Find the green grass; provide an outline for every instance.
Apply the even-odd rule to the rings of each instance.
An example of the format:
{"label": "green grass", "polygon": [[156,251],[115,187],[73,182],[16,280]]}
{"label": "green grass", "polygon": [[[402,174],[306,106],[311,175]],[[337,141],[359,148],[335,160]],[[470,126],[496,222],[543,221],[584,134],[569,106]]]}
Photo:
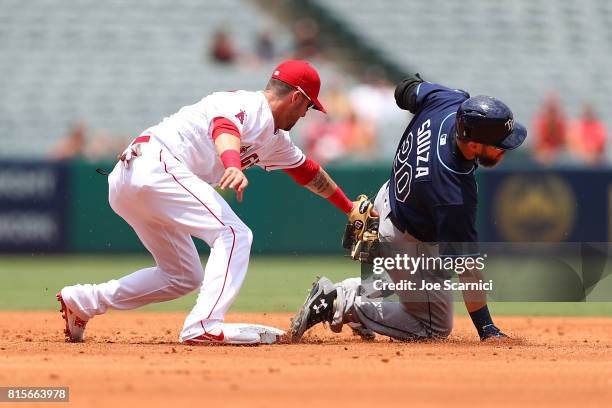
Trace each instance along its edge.
{"label": "green grass", "polygon": [[[0,257],[0,310],[53,310],[57,308],[55,293],[64,286],[79,283],[97,283],[120,277],[140,268],[151,266],[153,262],[149,256],[141,255],[69,256],[4,256]],[[249,271],[242,289],[233,307],[232,311],[295,311],[302,303],[315,277],[324,275],[335,281],[359,275],[359,264],[342,257],[292,256],[259,256],[251,259]],[[599,302],[585,303],[495,303],[490,306],[495,315],[603,316],[612,316],[612,303]],[[189,311],[195,302],[196,292],[177,300],[147,306],[142,310],[175,311]],[[465,310],[460,304],[456,308],[458,314],[465,314]]]}
{"label": "green grass", "polygon": [[[98,283],[118,278],[131,272],[155,264],[150,256],[143,255],[114,255],[110,256],[52,256],[38,257],[0,256],[0,310],[43,310],[56,308],[55,293],[64,286],[79,283]],[[312,283],[317,275],[324,275],[335,281],[359,274],[359,265],[341,257],[256,257],[251,259],[249,270],[244,284],[232,310],[239,311],[291,311],[299,307],[309,291]],[[188,311],[194,305],[197,292],[169,302],[146,306],[146,310]]]}

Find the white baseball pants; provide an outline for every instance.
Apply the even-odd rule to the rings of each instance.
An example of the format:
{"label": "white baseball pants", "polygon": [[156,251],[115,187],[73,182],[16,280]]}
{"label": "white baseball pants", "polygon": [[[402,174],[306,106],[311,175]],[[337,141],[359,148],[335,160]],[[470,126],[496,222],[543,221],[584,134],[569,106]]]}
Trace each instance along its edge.
{"label": "white baseball pants", "polygon": [[[114,211],[131,225],[144,245],[154,257],[156,266],[139,270],[119,279],[100,284],[75,285],[61,290],[67,306],[88,319],[109,309],[133,309],[147,304],[175,299],[201,287],[196,305],[186,319],[180,337],[181,341],[193,338],[211,330],[223,322],[224,316],[236,297],[247,272],[252,236],[252,232],[237,216],[222,197],[208,184],[196,176],[151,137],[149,142],[140,144],[141,156],[130,159],[127,166],[120,160],[109,176],[109,202]],[[212,249],[204,271],[192,237],[204,240]]]}

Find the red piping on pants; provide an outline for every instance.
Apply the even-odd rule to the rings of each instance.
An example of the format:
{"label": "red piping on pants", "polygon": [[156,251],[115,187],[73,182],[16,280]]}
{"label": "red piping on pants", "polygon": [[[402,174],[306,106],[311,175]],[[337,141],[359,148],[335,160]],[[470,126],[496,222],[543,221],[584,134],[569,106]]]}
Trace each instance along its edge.
{"label": "red piping on pants", "polygon": [[[229,268],[235,245],[236,239],[236,235],[234,229],[230,226],[228,226],[233,236],[233,240],[223,282],[222,288],[220,293],[209,314],[205,320],[209,319],[218,303],[223,292],[226,284],[227,278],[229,272]],[[167,174],[171,175],[177,184],[178,184],[204,206],[208,211],[222,226],[226,226],[212,211],[209,207],[192,192],[181,183],[174,174],[170,173],[167,169],[167,165],[162,159],[162,150],[160,150],[160,160],[164,165],[164,170]],[[201,320],[201,324],[204,329],[202,321]]]}

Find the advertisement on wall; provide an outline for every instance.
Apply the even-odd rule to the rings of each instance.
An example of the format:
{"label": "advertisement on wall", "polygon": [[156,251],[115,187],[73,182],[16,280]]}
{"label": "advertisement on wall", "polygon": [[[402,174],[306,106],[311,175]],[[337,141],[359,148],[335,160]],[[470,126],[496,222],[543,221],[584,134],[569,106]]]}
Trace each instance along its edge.
{"label": "advertisement on wall", "polygon": [[491,171],[479,180],[480,199],[480,232],[482,241],[509,242],[608,242],[612,231],[610,214],[612,191],[612,180],[610,172],[598,170],[556,170],[548,172],[519,172]]}
{"label": "advertisement on wall", "polygon": [[66,227],[67,189],[67,171],[66,166],[60,163],[40,162],[12,162],[2,161],[0,165],[0,252],[54,252],[66,250]]}

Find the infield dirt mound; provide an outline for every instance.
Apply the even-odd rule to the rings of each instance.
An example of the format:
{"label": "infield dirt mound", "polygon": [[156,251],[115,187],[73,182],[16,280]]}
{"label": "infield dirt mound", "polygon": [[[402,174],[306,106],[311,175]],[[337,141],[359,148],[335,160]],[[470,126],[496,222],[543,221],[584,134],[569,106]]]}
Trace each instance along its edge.
{"label": "infield dirt mound", "polygon": [[[2,339],[0,343],[0,386],[69,386],[71,406],[104,407],[139,407],[198,406],[202,407],[337,406],[381,406],[391,402],[411,407],[441,405],[474,407],[474,404],[502,406],[607,406],[612,399],[612,318],[546,318],[500,317],[495,320],[516,339],[497,343],[480,343],[468,318],[457,318],[455,330],[448,341],[415,343],[392,342],[382,337],[368,344],[346,331],[337,336],[320,326],[308,333],[304,344],[294,345],[287,344],[252,347],[218,346],[184,346],[176,343],[185,313],[116,312],[95,318],[88,325],[85,344],[64,343],[63,322],[58,312],[2,312],[0,316]],[[290,314],[250,313],[229,315],[228,321],[258,323],[288,328]]]}

